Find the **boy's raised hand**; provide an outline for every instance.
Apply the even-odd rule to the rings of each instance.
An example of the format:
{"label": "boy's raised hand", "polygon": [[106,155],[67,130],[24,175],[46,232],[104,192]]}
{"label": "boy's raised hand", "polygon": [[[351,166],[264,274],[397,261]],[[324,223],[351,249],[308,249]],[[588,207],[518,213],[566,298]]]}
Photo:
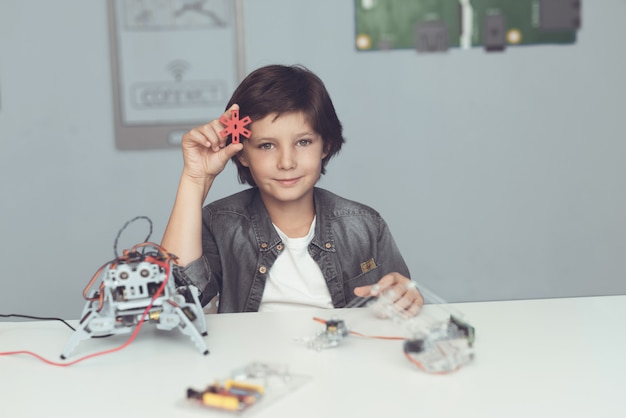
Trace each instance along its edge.
{"label": "boy's raised hand", "polygon": [[[243,143],[233,143],[226,145],[227,138],[222,137],[219,132],[224,129],[224,125],[218,119],[213,120],[207,124],[196,127],[183,135],[182,140],[182,146],[184,165],[183,174],[193,179],[202,181],[208,178],[213,178],[219,174],[225,167],[228,161],[243,148]],[[231,110],[239,108],[237,104],[233,104],[223,115],[230,119]]]}
{"label": "boy's raised hand", "polygon": [[354,294],[359,297],[378,296],[385,293],[394,295],[394,306],[400,311],[404,312],[410,316],[414,316],[419,313],[424,303],[423,297],[415,285],[415,283],[400,273],[394,272],[384,276],[374,285],[364,286],[358,287],[354,289]]}

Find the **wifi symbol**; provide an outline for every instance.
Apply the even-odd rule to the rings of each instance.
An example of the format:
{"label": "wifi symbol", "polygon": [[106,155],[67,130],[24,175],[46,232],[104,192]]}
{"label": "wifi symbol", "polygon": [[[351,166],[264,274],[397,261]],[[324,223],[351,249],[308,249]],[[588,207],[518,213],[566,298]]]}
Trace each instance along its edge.
{"label": "wifi symbol", "polygon": [[188,69],[191,65],[189,63],[183,60],[176,60],[169,63],[167,67],[168,72],[170,72],[174,77],[176,81],[180,81],[183,75]]}

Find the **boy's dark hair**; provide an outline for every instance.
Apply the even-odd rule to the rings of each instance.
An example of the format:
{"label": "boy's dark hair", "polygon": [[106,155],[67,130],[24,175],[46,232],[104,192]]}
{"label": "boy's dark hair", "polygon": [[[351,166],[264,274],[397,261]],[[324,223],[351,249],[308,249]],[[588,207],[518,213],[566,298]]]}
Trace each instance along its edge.
{"label": "boy's dark hair", "polygon": [[[283,65],[269,65],[257,69],[248,75],[240,84],[234,92],[225,109],[229,109],[235,102],[240,108],[239,114],[241,118],[248,116],[254,121],[275,113],[279,115],[290,112],[302,112],[314,131],[323,138],[324,150],[328,152],[322,163],[321,175],[325,173],[325,168],[330,158],[339,152],[345,140],[342,134],[342,125],[338,118],[329,95],[321,79],[305,67],[300,65],[287,66]],[[235,155],[232,159],[237,166],[240,183],[256,186],[248,167],[243,166]]]}

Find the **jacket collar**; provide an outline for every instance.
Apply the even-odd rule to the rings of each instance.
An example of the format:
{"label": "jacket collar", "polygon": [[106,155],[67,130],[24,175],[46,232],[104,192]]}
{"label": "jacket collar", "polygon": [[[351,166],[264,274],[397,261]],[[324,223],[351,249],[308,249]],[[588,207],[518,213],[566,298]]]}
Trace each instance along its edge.
{"label": "jacket collar", "polygon": [[[314,190],[314,202],[316,217],[315,233],[311,244],[324,251],[335,252],[335,247],[334,238],[332,232],[332,203],[328,198],[328,191],[316,187]],[[255,234],[259,250],[263,252],[268,251],[282,242],[273,225],[259,193],[258,188],[255,188],[254,194],[250,202],[250,216],[251,224]]]}
{"label": "jacket collar", "polygon": [[281,242],[281,240],[273,225],[260,195],[258,188],[255,187],[253,196],[250,203],[250,218],[252,227],[257,241],[258,249],[262,252],[268,251],[273,248]]}
{"label": "jacket collar", "polygon": [[314,201],[316,217],[317,217],[315,234],[311,243],[324,251],[335,252],[335,247],[334,238],[332,232],[332,215],[331,211],[334,206],[328,197],[328,193],[325,189],[315,188],[314,191]]}

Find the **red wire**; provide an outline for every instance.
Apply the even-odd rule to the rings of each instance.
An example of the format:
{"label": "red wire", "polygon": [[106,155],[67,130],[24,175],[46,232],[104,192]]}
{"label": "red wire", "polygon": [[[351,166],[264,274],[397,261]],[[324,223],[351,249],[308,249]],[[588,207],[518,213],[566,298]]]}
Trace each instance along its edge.
{"label": "red wire", "polygon": [[50,365],[65,367],[70,366],[91,358],[119,351],[125,348],[133,342],[138,334],[146,318],[149,311],[152,307],[154,302],[162,293],[169,279],[170,273],[169,262],[162,262],[151,257],[146,257],[146,259],[158,265],[164,269],[166,273],[166,277],[149,304],[144,311],[141,318],[132,334],[124,344],[115,348],[90,354],[77,359],[70,362],[62,363],[49,360],[35,353],[27,351],[0,352],[0,356],[24,354],[33,356]]}

